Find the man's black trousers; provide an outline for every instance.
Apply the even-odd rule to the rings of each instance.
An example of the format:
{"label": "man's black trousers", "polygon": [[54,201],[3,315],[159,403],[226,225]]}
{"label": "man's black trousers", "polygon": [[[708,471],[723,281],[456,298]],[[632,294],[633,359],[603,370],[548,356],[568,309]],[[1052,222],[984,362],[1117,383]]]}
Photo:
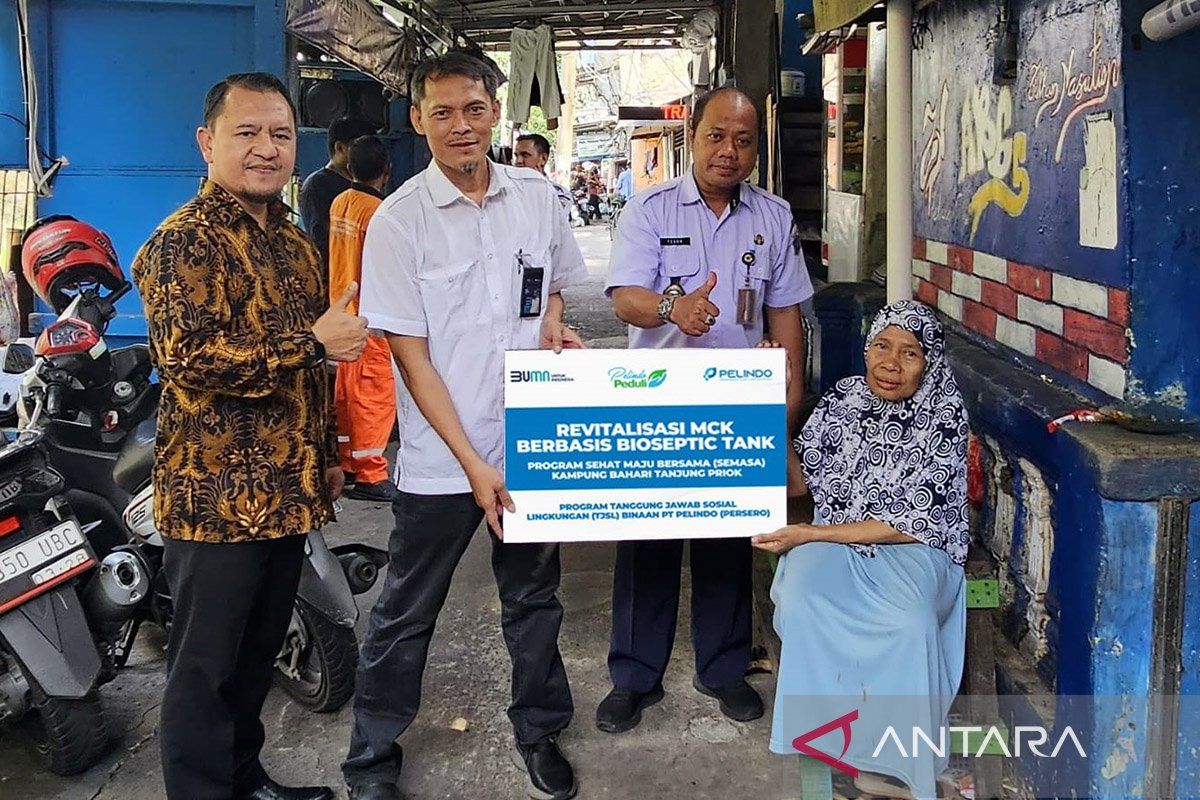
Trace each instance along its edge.
{"label": "man's black trousers", "polygon": [[[483,517],[471,494],[419,495],[399,492],[393,502],[396,524],[389,542],[390,560],[381,595],[371,614],[366,640],[361,647],[349,754],[343,768],[347,783],[353,786],[380,781],[395,781],[399,774],[399,752],[393,743],[415,718],[419,707],[422,676],[435,623],[446,599],[454,571]],[[560,575],[559,546],[546,544],[505,544],[493,539],[491,560],[502,606],[501,627],[512,662],[512,698],[508,713],[519,745],[531,745],[552,737],[568,725],[574,712],[571,695],[557,641],[564,610],[557,597]]]}
{"label": "man's black trousers", "polygon": [[[684,540],[628,541],[618,543],[614,575],[612,629],[608,662],[613,685],[618,688],[646,694],[661,684],[673,646],[678,612]],[[727,539],[693,539],[688,542],[692,583],[691,612],[696,674],[704,685],[714,690],[743,678],[750,659],[752,640],[751,546],[747,538]]]}
{"label": "man's black trousers", "polygon": [[269,540],[239,543],[206,543],[165,539],[164,566],[175,606],[168,646],[168,675],[161,707],[161,756],[167,796],[170,800],[227,800],[261,784],[266,776],[258,759],[265,733],[259,717],[271,682],[273,666],[288,627],[305,554],[303,534]]}

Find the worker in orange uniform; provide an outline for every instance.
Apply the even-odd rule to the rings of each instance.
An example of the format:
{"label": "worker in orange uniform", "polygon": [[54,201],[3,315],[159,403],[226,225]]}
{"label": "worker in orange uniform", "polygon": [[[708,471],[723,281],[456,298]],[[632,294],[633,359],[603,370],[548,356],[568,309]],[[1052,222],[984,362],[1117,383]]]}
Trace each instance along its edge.
{"label": "worker in orange uniform", "polygon": [[[384,337],[371,336],[361,357],[355,362],[344,362],[337,365],[335,396],[340,463],[347,477],[346,496],[361,500],[390,501],[395,493],[395,485],[390,479],[384,454],[396,416],[395,387],[390,349]],[[330,209],[329,262],[331,300],[338,297],[351,282],[361,282],[362,251],[369,221],[384,198],[383,191],[390,178],[389,156],[383,142],[375,136],[363,136],[354,140],[349,146],[348,167],[353,180],[351,187],[336,197]],[[356,297],[349,312],[358,313]]]}

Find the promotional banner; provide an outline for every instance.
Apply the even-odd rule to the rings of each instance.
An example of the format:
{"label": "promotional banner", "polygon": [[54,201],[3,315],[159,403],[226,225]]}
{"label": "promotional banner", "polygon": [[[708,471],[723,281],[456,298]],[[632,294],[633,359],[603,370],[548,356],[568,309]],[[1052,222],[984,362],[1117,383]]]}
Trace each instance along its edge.
{"label": "promotional banner", "polygon": [[783,349],[729,350],[638,350],[515,351],[507,353],[505,373],[506,483],[518,511],[503,515],[506,543],[725,537],[748,536],[777,529],[786,523],[786,457],[785,356]]}

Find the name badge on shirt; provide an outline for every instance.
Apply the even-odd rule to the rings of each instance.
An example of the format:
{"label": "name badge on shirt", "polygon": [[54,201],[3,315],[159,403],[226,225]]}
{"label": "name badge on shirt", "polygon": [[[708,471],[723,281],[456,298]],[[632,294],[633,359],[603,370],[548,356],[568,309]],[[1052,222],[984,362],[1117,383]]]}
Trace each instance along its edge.
{"label": "name badge on shirt", "polygon": [[660,247],[677,246],[690,246],[690,237],[664,237],[660,238]]}

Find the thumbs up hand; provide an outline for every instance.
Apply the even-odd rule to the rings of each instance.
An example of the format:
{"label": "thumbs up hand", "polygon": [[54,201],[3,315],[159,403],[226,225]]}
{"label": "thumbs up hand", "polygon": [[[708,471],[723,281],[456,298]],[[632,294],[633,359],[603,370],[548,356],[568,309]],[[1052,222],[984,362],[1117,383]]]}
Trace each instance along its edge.
{"label": "thumbs up hand", "polygon": [[351,362],[357,360],[365,348],[367,341],[367,322],[366,318],[349,313],[349,306],[353,301],[358,291],[358,283],[351,282],[343,293],[317,321],[312,328],[313,334],[324,347],[328,360]]}
{"label": "thumbs up hand", "polygon": [[709,331],[720,314],[719,308],[710,301],[709,297],[717,282],[717,273],[711,272],[702,286],[690,293],[677,299],[671,310],[670,319],[681,331],[690,336],[701,336]]}

